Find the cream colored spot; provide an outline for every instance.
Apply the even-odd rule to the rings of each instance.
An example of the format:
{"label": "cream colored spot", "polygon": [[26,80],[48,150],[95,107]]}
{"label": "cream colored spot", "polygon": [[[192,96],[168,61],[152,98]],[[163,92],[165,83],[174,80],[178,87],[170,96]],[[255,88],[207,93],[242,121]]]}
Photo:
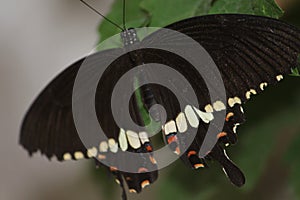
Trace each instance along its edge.
{"label": "cream colored spot", "polygon": [[95,147],[88,149],[87,154],[89,158],[96,157],[97,155],[97,148]]}
{"label": "cream colored spot", "polygon": [[185,116],[183,112],[182,112],[177,116],[176,120],[176,124],[179,132],[182,133],[186,132],[188,128],[187,123]]}
{"label": "cream colored spot", "polygon": [[139,135],[140,141],[141,139],[142,144],[145,144],[146,142],[150,142],[148,135],[148,133],[146,132],[140,132]]}
{"label": "cream colored spot", "polygon": [[108,140],[108,144],[111,152],[113,153],[117,153],[118,149],[118,145],[114,139],[112,138]]}
{"label": "cream colored spot", "polygon": [[260,86],[260,88],[262,91],[266,88],[268,84],[265,82],[266,83],[261,83]]}
{"label": "cream colored spot", "polygon": [[211,113],[213,112],[213,108],[212,105],[209,104],[204,107],[206,108],[204,108],[206,112]]}
{"label": "cream colored spot", "polygon": [[120,131],[118,139],[120,147],[122,151],[126,151],[128,149],[128,145],[127,138],[125,132],[125,130],[124,129],[120,129]]}
{"label": "cream colored spot", "polygon": [[120,185],[120,181],[117,179],[115,179],[115,182],[119,185]]}
{"label": "cream colored spot", "polygon": [[213,108],[217,111],[221,111],[226,109],[226,107],[223,102],[219,101],[217,101],[213,104]]}
{"label": "cream colored spot", "polygon": [[283,75],[280,75],[276,76],[277,81],[281,81],[283,79]]}
{"label": "cream colored spot", "polygon": [[257,94],[256,90],[252,89],[251,88],[250,93],[251,93],[255,95]]}
{"label": "cream colored spot", "polygon": [[193,110],[193,108],[189,105],[185,107],[185,114],[187,118],[188,121],[193,128],[198,128],[199,124],[199,122],[197,116]]}
{"label": "cream colored spot", "polygon": [[240,98],[236,97],[232,98],[229,98],[228,100],[228,104],[230,107],[234,107],[235,104],[241,104],[242,103]]}
{"label": "cream colored spot", "polygon": [[141,145],[138,134],[136,132],[128,130],[129,131],[126,131],[127,136],[129,143],[130,144],[132,148],[137,149],[141,147]]}
{"label": "cream colored spot", "polygon": [[231,144],[228,143],[226,143],[225,146],[227,147]]}
{"label": "cream colored spot", "polygon": [[84,158],[84,154],[81,152],[75,152],[74,155],[75,159],[78,160],[83,159]]}
{"label": "cream colored spot", "polygon": [[163,126],[165,127],[163,127],[165,135],[169,135],[171,133],[176,133],[177,131],[175,121],[172,120],[168,122]]}
{"label": "cream colored spot", "polygon": [[251,95],[251,92],[249,91],[247,92],[246,93],[246,98],[249,99],[250,99]]}
{"label": "cream colored spot", "polygon": [[234,98],[229,98],[228,100],[228,104],[230,107],[234,107],[235,103]]}
{"label": "cream colored spot", "polygon": [[240,98],[238,97],[234,97],[234,99],[235,103],[240,104],[242,104],[242,102]]}
{"label": "cream colored spot", "polygon": [[204,123],[208,123],[214,119],[214,117],[212,113],[208,113],[200,111],[200,110],[195,107],[193,107],[196,112],[201,119]]}
{"label": "cream colored spot", "polygon": [[66,153],[63,155],[63,159],[66,161],[73,159],[72,158],[72,157],[70,153]]}
{"label": "cream colored spot", "polygon": [[99,151],[102,152],[107,152],[108,150],[108,145],[106,141],[102,141],[99,146]]}

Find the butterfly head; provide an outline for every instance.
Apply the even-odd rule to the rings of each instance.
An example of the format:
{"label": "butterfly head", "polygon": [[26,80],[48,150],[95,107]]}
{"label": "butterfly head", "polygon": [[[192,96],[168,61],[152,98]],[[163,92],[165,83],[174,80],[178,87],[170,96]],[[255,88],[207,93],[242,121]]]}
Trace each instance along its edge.
{"label": "butterfly head", "polygon": [[136,30],[132,28],[128,28],[130,29],[127,29],[122,32],[121,33],[121,38],[123,42],[124,46],[129,46],[139,42],[139,41]]}

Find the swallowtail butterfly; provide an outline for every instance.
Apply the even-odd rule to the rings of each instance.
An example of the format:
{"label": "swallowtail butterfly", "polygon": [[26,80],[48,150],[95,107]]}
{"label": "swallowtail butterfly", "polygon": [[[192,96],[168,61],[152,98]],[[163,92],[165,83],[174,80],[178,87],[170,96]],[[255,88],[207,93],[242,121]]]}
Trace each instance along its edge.
{"label": "swallowtail butterfly", "polygon": [[[50,158],[56,156],[59,161],[87,159],[92,159],[96,156],[100,159],[110,159],[116,151],[121,150],[135,152],[153,152],[153,147],[147,133],[139,134],[133,131],[127,131],[116,125],[111,118],[110,103],[111,92],[116,81],[128,70],[142,63],[159,63],[167,65],[183,73],[196,85],[195,89],[199,102],[199,110],[207,116],[202,116],[190,105],[184,110],[179,110],[174,96],[166,90],[155,85],[147,85],[140,88],[144,108],[148,109],[154,104],[161,104],[167,111],[167,122],[164,126],[165,140],[175,152],[180,153],[179,139],[178,135],[188,131],[193,125],[198,129],[195,139],[185,152],[181,153],[181,158],[187,166],[196,169],[206,166],[206,158],[214,159],[219,162],[232,183],[237,186],[242,186],[245,182],[244,175],[239,169],[227,156],[224,149],[226,145],[237,143],[236,129],[245,119],[241,105],[247,101],[254,95],[261,93],[267,86],[274,85],[291,72],[291,68],[297,66],[297,59],[300,52],[300,30],[290,25],[275,19],[259,16],[235,14],[218,14],[191,18],[171,24],[167,28],[187,35],[202,45],[212,58],[220,71],[225,86],[227,98],[226,102],[218,101],[212,103],[207,95],[206,87],[201,78],[194,75],[185,61],[170,54],[150,49],[135,52],[136,60],[127,54],[111,64],[99,83],[95,99],[98,120],[109,139],[108,141],[96,141],[98,145],[91,147],[85,147],[79,137],[74,124],[72,112],[72,94],[74,82],[78,71],[85,58],[81,59],[70,66],[57,76],[40,94],[31,106],[26,115],[21,128],[20,143],[31,155],[38,151]],[[158,176],[158,171],[148,172],[146,167],[141,164],[135,173],[121,172],[117,168],[105,166],[114,176],[123,189],[123,199],[127,199],[123,182],[127,183],[130,192],[139,193],[142,189],[155,181]],[[219,131],[217,143],[204,159],[199,158],[198,154],[207,129],[207,125],[213,121],[213,116],[222,110],[226,110],[226,119],[223,129]],[[121,37],[126,45],[140,41],[133,28],[122,31]],[[130,102],[129,109],[134,121],[143,125],[135,96]],[[92,56],[99,54],[107,56],[113,53],[115,49],[99,51]],[[155,157],[148,156],[149,162],[156,166]],[[97,165],[102,165],[100,161],[95,160]],[[168,38],[160,37],[162,42]],[[194,116],[197,123],[192,123]]]}

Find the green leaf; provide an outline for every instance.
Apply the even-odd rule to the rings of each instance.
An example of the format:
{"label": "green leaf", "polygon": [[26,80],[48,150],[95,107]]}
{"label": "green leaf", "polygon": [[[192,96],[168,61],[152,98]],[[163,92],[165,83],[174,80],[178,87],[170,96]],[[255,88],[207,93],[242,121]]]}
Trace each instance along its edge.
{"label": "green leaf", "polygon": [[283,14],[283,12],[280,7],[276,4],[274,0],[217,0],[213,5],[210,11],[209,12],[210,14],[229,13],[236,13],[249,14],[267,16],[275,18],[280,18]]}
{"label": "green leaf", "polygon": [[151,16],[151,21],[150,26],[155,27],[163,27],[167,25],[186,18],[192,17],[199,14],[206,14],[208,11],[210,7],[211,0],[143,0],[141,4],[141,7],[148,12]]}
{"label": "green leaf", "polygon": [[292,72],[291,76],[300,76],[298,68],[296,68],[298,67],[294,68],[291,70]]}
{"label": "green leaf", "polygon": [[293,73],[289,75],[294,76],[300,77],[299,70],[300,72],[300,56],[298,56],[298,62],[296,63],[298,63],[296,67],[291,69],[291,73]]}
{"label": "green leaf", "polygon": [[195,13],[195,16],[205,15],[209,13],[209,11],[211,8],[213,0],[204,0],[200,1],[197,9]]}
{"label": "green leaf", "polygon": [[[126,3],[126,26],[129,27],[139,27],[144,25],[149,19],[149,17],[147,13],[141,9],[140,8],[139,4],[140,4],[142,0],[127,0]],[[123,1],[119,0],[116,0],[112,7],[111,11],[105,16],[122,27],[123,27]],[[116,34],[120,34],[120,29],[119,29],[107,21],[103,20],[99,27],[100,38],[101,38],[100,42]]]}

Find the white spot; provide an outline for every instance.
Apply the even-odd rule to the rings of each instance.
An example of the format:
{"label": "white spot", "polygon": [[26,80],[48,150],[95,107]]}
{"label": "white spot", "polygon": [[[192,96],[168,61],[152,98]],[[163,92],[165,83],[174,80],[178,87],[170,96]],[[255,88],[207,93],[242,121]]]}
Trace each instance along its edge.
{"label": "white spot", "polygon": [[236,124],[235,124],[233,128],[233,132],[236,133],[237,131],[237,127],[241,124],[238,123]]}
{"label": "white spot", "polygon": [[212,105],[209,104],[204,107],[206,108],[204,108],[206,112],[211,113],[213,112],[213,108]]}
{"label": "white spot", "polygon": [[226,109],[226,107],[223,102],[219,101],[217,101],[213,104],[213,108],[217,111],[221,111]]}
{"label": "white spot", "polygon": [[110,138],[108,141],[108,145],[110,149],[111,152],[116,153],[117,153],[118,149],[118,145],[115,140],[116,139]]}
{"label": "white spot", "polygon": [[163,126],[165,127],[163,127],[165,135],[169,135],[171,133],[177,133],[176,125],[174,120],[172,120],[168,122]]}
{"label": "white spot", "polygon": [[97,148],[95,147],[88,149],[87,154],[89,158],[96,157],[97,155]]}
{"label": "white spot", "polygon": [[243,114],[244,112],[242,105],[241,107],[240,105],[240,110]]}
{"label": "white spot", "polygon": [[126,151],[128,148],[128,144],[126,136],[125,131],[124,129],[120,129],[120,131],[118,139],[120,147],[122,151]]}
{"label": "white spot", "polygon": [[225,169],[226,168],[222,168],[223,171],[226,176],[228,177],[228,175]]}
{"label": "white spot", "polygon": [[84,158],[84,154],[83,153],[78,151],[79,152],[75,152],[74,155],[75,159],[78,160],[83,159]]}
{"label": "white spot", "polygon": [[199,126],[199,122],[197,117],[195,113],[190,105],[189,105],[185,107],[185,113],[188,121],[193,128],[197,128]]}
{"label": "white spot", "polygon": [[72,157],[70,153],[66,153],[63,155],[63,159],[66,161],[73,159],[72,158]]}
{"label": "white spot", "polygon": [[179,132],[182,133],[186,132],[188,127],[187,126],[187,122],[185,116],[183,112],[179,113],[179,114],[176,119],[176,124]]}
{"label": "white spot", "polygon": [[108,150],[108,145],[106,141],[104,141],[100,143],[99,147],[99,151],[102,152],[107,152]]}
{"label": "white spot", "polygon": [[129,130],[127,131],[126,132],[129,143],[130,144],[132,148],[137,149],[141,147],[141,145],[138,134],[135,132]]}
{"label": "white spot", "polygon": [[227,147],[231,144],[228,143],[226,143],[225,146]]}
{"label": "white spot", "polygon": [[260,86],[260,88],[262,91],[266,88],[268,84],[265,82],[266,83],[261,83]]}
{"label": "white spot", "polygon": [[120,181],[117,179],[115,179],[115,182],[119,185],[120,185]]}
{"label": "white spot", "polygon": [[146,132],[141,132],[139,133],[139,137],[140,139],[142,144],[145,144],[146,142],[150,142],[148,135],[148,133]]}
{"label": "white spot", "polygon": [[283,75],[280,75],[276,76],[277,81],[281,81],[283,79]]}
{"label": "white spot", "polygon": [[214,119],[214,117],[212,113],[208,113],[200,111],[200,110],[195,107],[193,107],[196,112],[200,118],[201,118],[204,123],[208,123]]}

